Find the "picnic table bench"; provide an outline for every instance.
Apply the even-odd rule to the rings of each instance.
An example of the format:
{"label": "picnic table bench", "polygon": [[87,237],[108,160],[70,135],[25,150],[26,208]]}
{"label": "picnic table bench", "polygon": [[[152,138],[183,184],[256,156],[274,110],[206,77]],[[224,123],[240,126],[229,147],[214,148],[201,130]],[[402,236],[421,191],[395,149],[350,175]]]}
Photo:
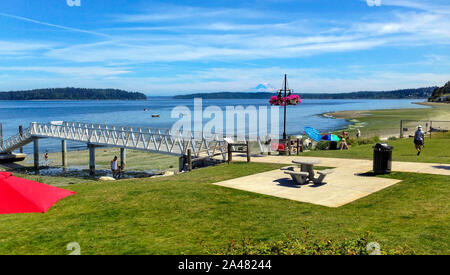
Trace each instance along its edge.
{"label": "picnic table bench", "polygon": [[326,176],[332,173],[333,173],[334,170],[330,169],[325,169],[327,170],[320,170],[316,172],[320,175],[319,176],[317,179],[313,179],[313,182],[318,185],[322,184],[324,179],[325,179]]}
{"label": "picnic table bench", "polygon": [[304,184],[308,182],[309,173],[307,172],[303,172],[289,171],[285,171],[285,174],[287,174],[291,176],[293,181],[298,184]]}
{"label": "picnic table bench", "polygon": [[292,161],[295,164],[300,164],[300,171],[296,171],[296,166],[289,166],[283,167],[280,169],[286,172],[284,173],[291,176],[293,180],[296,184],[303,184],[307,183],[311,181],[315,184],[319,185],[323,183],[323,181],[327,175],[331,174],[334,170],[330,169],[318,171],[317,170],[318,178],[315,178],[314,165],[322,162],[318,159],[307,159],[299,158],[301,159],[296,159]]}
{"label": "picnic table bench", "polygon": [[308,159],[298,158],[300,159],[295,159],[291,162],[295,164],[300,164],[302,173],[303,172],[308,172],[309,174],[309,178],[312,179],[313,179],[315,175],[313,169],[315,164],[320,164],[321,162],[321,160],[317,159]]}

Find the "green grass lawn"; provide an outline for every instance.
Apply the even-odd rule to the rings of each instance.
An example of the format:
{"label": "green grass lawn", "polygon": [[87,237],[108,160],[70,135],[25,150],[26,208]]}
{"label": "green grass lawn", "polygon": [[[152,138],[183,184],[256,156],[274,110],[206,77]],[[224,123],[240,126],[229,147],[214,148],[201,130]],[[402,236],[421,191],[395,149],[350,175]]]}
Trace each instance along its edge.
{"label": "green grass lawn", "polygon": [[[417,162],[440,163],[450,163],[450,135],[444,135],[440,133],[432,137],[432,139],[426,138],[425,141],[426,146],[423,150],[420,156],[418,156],[412,138],[383,141],[394,147],[393,154],[393,160],[396,161]],[[308,156],[341,158],[350,158],[373,159],[373,151],[372,147],[376,144],[370,144],[368,145],[357,145],[353,146],[348,150],[316,150],[304,153],[301,155]]]}
{"label": "green grass lawn", "polygon": [[398,184],[339,208],[330,208],[215,186],[210,183],[279,168],[280,164],[234,163],[200,169],[170,177],[109,182],[98,182],[78,179],[25,176],[32,179],[38,179],[46,183],[72,182],[77,184],[66,187],[78,193],[60,201],[45,214],[30,214],[0,215],[0,254],[67,254],[66,245],[71,242],[78,242],[81,246],[81,254],[197,254],[226,247],[232,240],[251,239],[258,241],[281,240],[287,236],[298,237],[304,236],[306,227],[311,234],[310,238],[342,240],[346,238],[359,238],[367,232],[385,248],[394,248],[398,246],[407,246],[418,253],[437,254],[450,254],[449,221],[449,190],[450,177],[445,176],[407,173],[393,173],[387,177],[404,180]]}

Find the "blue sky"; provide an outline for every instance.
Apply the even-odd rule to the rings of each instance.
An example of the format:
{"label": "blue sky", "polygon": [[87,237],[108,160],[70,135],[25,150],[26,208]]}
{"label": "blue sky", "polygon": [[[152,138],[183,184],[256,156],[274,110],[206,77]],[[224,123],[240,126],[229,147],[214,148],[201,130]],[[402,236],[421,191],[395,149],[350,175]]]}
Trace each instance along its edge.
{"label": "blue sky", "polygon": [[117,88],[143,92],[150,95],[168,95],[192,92],[239,91],[255,91],[258,84],[267,83],[266,87],[280,88],[284,72],[288,74],[290,86],[300,92],[346,92],[362,90],[384,90],[441,85],[450,80],[450,3],[446,0],[280,0],[237,1],[231,0],[214,1],[81,0],[81,6],[70,7],[65,0],[1,0],[0,5],[0,91],[66,86],[100,88]]}

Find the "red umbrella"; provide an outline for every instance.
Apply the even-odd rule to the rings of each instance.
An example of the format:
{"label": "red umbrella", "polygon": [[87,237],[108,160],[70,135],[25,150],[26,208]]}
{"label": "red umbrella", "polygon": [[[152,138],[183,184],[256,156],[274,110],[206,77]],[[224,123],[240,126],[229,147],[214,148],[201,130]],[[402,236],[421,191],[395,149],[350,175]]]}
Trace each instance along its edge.
{"label": "red umbrella", "polygon": [[54,204],[61,199],[75,194],[75,192],[28,180],[12,176],[12,173],[0,172],[0,214],[27,213],[44,213]]}

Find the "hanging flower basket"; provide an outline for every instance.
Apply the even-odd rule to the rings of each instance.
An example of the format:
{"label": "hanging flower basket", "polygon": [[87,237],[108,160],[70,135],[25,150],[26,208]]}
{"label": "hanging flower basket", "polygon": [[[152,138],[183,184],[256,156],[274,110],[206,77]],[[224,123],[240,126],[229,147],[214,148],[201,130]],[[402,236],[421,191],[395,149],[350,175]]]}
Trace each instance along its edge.
{"label": "hanging flower basket", "polygon": [[279,106],[283,105],[284,99],[283,97],[273,96],[272,96],[269,101],[270,105],[275,105]]}
{"label": "hanging flower basket", "polygon": [[297,95],[290,95],[286,97],[273,96],[270,98],[269,103],[272,105],[280,106],[291,105],[297,105],[302,102],[299,96]]}
{"label": "hanging flower basket", "polygon": [[297,95],[292,94],[292,95],[287,96],[285,99],[285,100],[287,103],[287,105],[297,105],[302,102],[299,96]]}

